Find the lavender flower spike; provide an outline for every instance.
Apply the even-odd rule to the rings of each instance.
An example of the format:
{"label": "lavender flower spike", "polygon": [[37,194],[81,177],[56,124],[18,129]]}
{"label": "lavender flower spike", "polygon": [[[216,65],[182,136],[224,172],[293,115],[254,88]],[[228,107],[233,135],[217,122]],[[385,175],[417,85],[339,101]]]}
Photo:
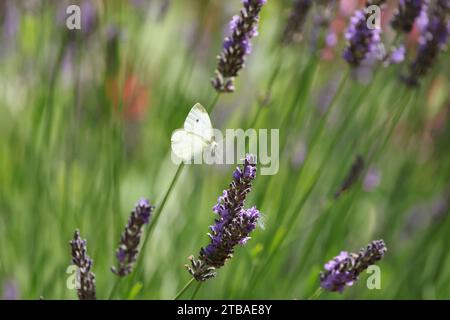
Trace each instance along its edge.
{"label": "lavender flower spike", "polygon": [[374,240],[367,247],[360,250],[359,253],[350,253],[344,251],[324,265],[325,271],[320,274],[320,279],[321,287],[327,291],[338,292],[342,293],[346,286],[352,286],[355,281],[357,280],[359,275],[371,265],[382,259],[387,249],[383,240]]}
{"label": "lavender flower spike", "polygon": [[118,261],[118,267],[111,267],[112,272],[121,277],[128,275],[132,271],[133,265],[137,258],[138,252],[138,248],[142,234],[142,228],[144,224],[148,224],[150,220],[150,217],[154,209],[154,207],[150,205],[149,201],[145,199],[141,199],[136,205],[134,209],[131,213],[130,217],[121,238],[116,254]]}
{"label": "lavender flower spike", "polygon": [[450,0],[437,0],[428,6],[427,18],[421,17],[421,20],[425,20],[419,41],[419,46],[416,58],[411,64],[409,68],[409,74],[402,78],[408,86],[418,86],[420,78],[426,75],[429,70],[437,59],[439,52],[446,47],[450,30],[450,23],[448,19],[450,8]]}
{"label": "lavender flower spike", "polygon": [[217,217],[214,224],[210,227],[211,231],[209,234],[211,241],[207,247],[200,250],[199,259],[195,260],[191,255],[191,266],[186,265],[186,267],[193,277],[198,281],[204,281],[215,276],[215,270],[223,266],[227,260],[233,256],[235,245],[244,245],[250,238],[250,234],[256,227],[257,222],[260,217],[260,212],[254,207],[247,209],[243,208],[247,194],[251,191],[251,182],[256,178],[256,161],[255,157],[251,155],[247,155],[242,168],[238,167],[233,174],[233,180],[228,189],[223,192],[213,210]]}
{"label": "lavender flower spike", "polygon": [[79,230],[76,230],[74,234],[74,239],[69,242],[72,248],[72,263],[78,267],[77,278],[77,293],[80,300],[96,300],[96,296],[95,275],[91,270],[93,264],[93,260],[87,255],[86,240],[81,239],[80,235]]}
{"label": "lavender flower spike", "polygon": [[425,6],[426,0],[400,0],[399,6],[395,13],[393,20],[391,21],[391,25],[396,31],[401,32],[409,33],[412,29],[414,24],[415,19],[418,17]]}
{"label": "lavender flower spike", "polygon": [[235,90],[234,85],[234,80],[241,68],[243,68],[245,61],[245,56],[251,52],[251,46],[250,39],[257,35],[257,26],[259,19],[259,14],[262,7],[266,2],[266,0],[242,0],[243,6],[239,15],[235,15],[230,22],[230,35],[226,37],[223,43],[223,50],[218,56],[218,65],[215,72],[215,76],[212,80],[213,87],[219,92],[232,92]]}
{"label": "lavender flower spike", "polygon": [[[376,60],[381,59],[380,46],[381,48],[381,28],[369,28],[367,21],[371,12],[365,13],[364,9],[361,10],[357,10],[352,18],[351,18],[349,27],[345,36],[348,41],[348,45],[343,54],[344,59],[353,67],[358,67],[363,64],[371,66]],[[366,8],[371,5],[381,5],[386,1],[367,1]]]}

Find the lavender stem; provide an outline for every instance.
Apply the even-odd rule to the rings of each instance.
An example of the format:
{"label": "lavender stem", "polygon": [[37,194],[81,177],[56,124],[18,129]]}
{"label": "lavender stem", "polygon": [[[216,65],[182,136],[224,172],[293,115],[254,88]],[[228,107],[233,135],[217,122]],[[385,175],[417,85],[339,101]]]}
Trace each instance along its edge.
{"label": "lavender stem", "polygon": [[316,290],[307,300],[314,300],[318,299],[321,294],[322,294],[323,290],[321,287],[318,287]]}
{"label": "lavender stem", "polygon": [[192,295],[190,300],[194,300],[196,296],[199,291],[200,287],[201,287],[203,282],[198,282],[196,287]]}
{"label": "lavender stem", "polygon": [[176,295],[173,300],[178,300],[184,293],[192,284],[193,283],[194,283],[195,278],[191,278],[187,283]]}

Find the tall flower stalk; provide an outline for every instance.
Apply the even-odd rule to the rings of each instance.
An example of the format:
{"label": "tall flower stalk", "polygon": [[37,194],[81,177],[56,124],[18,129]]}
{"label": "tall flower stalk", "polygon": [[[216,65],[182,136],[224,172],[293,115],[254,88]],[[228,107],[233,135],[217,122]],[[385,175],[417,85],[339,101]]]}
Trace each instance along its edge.
{"label": "tall flower stalk", "polygon": [[151,215],[154,209],[154,207],[150,205],[149,201],[145,199],[141,199],[136,205],[134,209],[131,213],[130,217],[123,233],[122,234],[119,246],[116,252],[116,256],[118,261],[118,266],[111,268],[112,272],[121,277],[128,275],[132,270],[138,255],[138,247],[141,240],[143,226],[149,223]]}
{"label": "tall flower stalk", "polygon": [[259,14],[266,0],[242,0],[243,6],[239,15],[235,15],[232,19],[229,26],[230,31],[230,35],[226,37],[223,43],[223,50],[218,56],[218,64],[215,72],[215,76],[212,80],[213,87],[219,92],[234,92],[235,88],[234,81],[239,72],[244,66],[246,57],[251,51],[251,44],[250,40],[258,34],[257,29],[259,18]]}
{"label": "tall flower stalk", "polygon": [[214,223],[210,228],[211,232],[207,235],[210,237],[210,244],[200,250],[199,258],[190,257],[191,265],[186,267],[195,280],[200,281],[205,281],[215,276],[216,274],[215,270],[223,266],[227,260],[233,256],[234,248],[238,245],[244,245],[250,238],[250,234],[256,227],[257,222],[260,217],[259,211],[254,207],[248,209],[244,209],[245,200],[248,194],[251,190],[251,185],[256,176],[256,158],[251,155],[247,155],[244,160],[243,168],[237,167],[233,174],[233,179],[229,187],[218,199],[218,203],[212,208],[217,217]]}
{"label": "tall flower stalk", "polygon": [[93,263],[93,261],[87,254],[86,240],[81,238],[80,235],[79,230],[75,230],[74,237],[70,242],[72,250],[72,261],[74,265],[78,267],[76,280],[77,284],[77,293],[80,300],[96,300],[96,295],[95,274],[91,271]]}
{"label": "tall flower stalk", "polygon": [[370,266],[374,264],[383,258],[387,250],[387,249],[383,240],[374,240],[366,248],[362,248],[358,253],[354,253],[343,251],[337,256],[324,265],[325,271],[320,274],[320,284],[323,289],[329,291],[342,293],[346,286],[352,286],[354,282],[358,280],[359,275]]}

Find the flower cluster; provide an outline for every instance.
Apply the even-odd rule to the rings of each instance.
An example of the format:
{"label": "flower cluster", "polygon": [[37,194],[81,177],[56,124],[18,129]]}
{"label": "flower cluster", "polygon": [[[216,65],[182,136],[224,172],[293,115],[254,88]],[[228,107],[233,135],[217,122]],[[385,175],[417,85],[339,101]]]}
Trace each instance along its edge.
{"label": "flower cluster", "polygon": [[257,26],[259,19],[259,14],[261,9],[267,0],[243,0],[243,7],[240,12],[240,14],[233,17],[230,23],[230,36],[226,37],[223,44],[223,50],[218,56],[218,65],[212,83],[213,87],[219,92],[232,92],[235,90],[234,85],[234,79],[240,70],[244,66],[245,60],[245,56],[251,52],[251,46],[250,39],[257,35]]}
{"label": "flower cluster", "polygon": [[244,203],[247,195],[251,189],[251,184],[256,176],[256,161],[255,157],[251,155],[246,155],[242,169],[239,167],[233,172],[233,180],[228,189],[223,192],[213,210],[217,217],[214,224],[210,228],[212,232],[208,234],[211,240],[210,244],[206,247],[201,249],[198,261],[191,257],[191,266],[185,266],[193,277],[199,281],[204,281],[215,276],[214,270],[223,266],[228,259],[232,257],[236,245],[243,245],[250,239],[249,235],[255,228],[260,215],[259,211],[254,207],[248,209],[244,209]]}
{"label": "flower cluster", "polygon": [[87,255],[86,241],[85,239],[81,239],[80,235],[79,230],[75,230],[74,237],[70,242],[72,249],[72,263],[78,267],[77,274],[77,293],[80,300],[95,300],[96,298],[95,274],[91,270],[93,264],[93,260]]}
{"label": "flower cluster", "polygon": [[361,249],[359,253],[350,253],[344,251],[324,265],[325,271],[320,274],[320,279],[321,287],[327,291],[338,292],[342,293],[346,286],[351,286],[357,280],[359,275],[371,265],[382,259],[387,249],[383,240],[374,240],[365,248]]}
{"label": "flower cluster", "polygon": [[391,23],[391,25],[396,31],[401,32],[409,33],[412,29],[416,18],[421,14],[421,12],[425,6],[426,0],[400,0],[399,6],[397,10]]}
{"label": "flower cluster", "polygon": [[382,58],[380,53],[381,47],[381,28],[370,28],[368,25],[368,20],[370,13],[365,9],[367,8],[372,5],[381,5],[386,1],[367,1],[365,8],[361,10],[357,10],[350,20],[350,24],[345,35],[348,42],[348,45],[345,50],[343,56],[346,61],[353,67],[358,67],[363,64],[366,65],[372,65],[377,60]]}
{"label": "flower cluster", "polygon": [[128,275],[132,270],[133,265],[137,258],[138,252],[138,247],[142,234],[142,228],[144,224],[148,224],[152,213],[154,209],[154,207],[150,205],[149,201],[145,199],[141,199],[136,205],[132,212],[124,231],[122,234],[119,246],[116,252],[116,256],[118,260],[118,267],[111,267],[112,272],[121,277]]}
{"label": "flower cluster", "polygon": [[282,40],[285,45],[295,42],[299,42],[301,39],[301,35],[303,31],[303,27],[307,16],[312,6],[312,0],[296,0],[293,5],[293,7],[289,15],[289,17],[283,33]]}
{"label": "flower cluster", "polygon": [[421,34],[418,51],[416,57],[409,67],[409,74],[403,77],[403,79],[408,86],[418,86],[420,78],[426,75],[437,59],[439,52],[446,47],[450,30],[450,24],[448,20],[448,16],[450,8],[450,1],[446,0],[438,0],[428,7],[427,14],[421,17]]}

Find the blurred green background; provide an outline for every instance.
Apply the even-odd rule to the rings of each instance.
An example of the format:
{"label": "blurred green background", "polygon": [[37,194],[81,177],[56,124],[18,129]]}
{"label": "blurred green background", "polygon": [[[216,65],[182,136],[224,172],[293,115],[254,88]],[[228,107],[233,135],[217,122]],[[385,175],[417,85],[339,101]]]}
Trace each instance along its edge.
{"label": "blurred green background", "polygon": [[[144,196],[158,207],[177,169],[170,161],[170,137],[173,130],[181,127],[189,110],[197,101],[208,107],[216,94],[210,83],[229,20],[242,7],[239,0],[69,1],[82,5],[82,30],[67,30],[65,23],[68,1],[22,1],[0,0],[0,291],[4,298],[37,299],[76,299],[76,292],[67,288],[67,268],[71,263],[69,242],[76,227],[87,240],[89,255],[94,259],[98,298],[107,298],[117,278],[110,271],[121,232],[135,203]],[[306,299],[319,288],[318,276],[323,264],[343,250],[356,251],[374,239],[384,239],[389,251],[379,264],[382,273],[381,290],[367,290],[365,272],[354,286],[341,293],[321,293],[321,299],[450,299],[450,227],[449,220],[450,182],[450,142],[449,55],[445,51],[418,89],[407,89],[398,79],[406,64],[378,68],[374,75],[356,76],[341,57],[345,41],[342,34],[357,1],[343,1],[333,9],[330,24],[321,29],[314,26],[314,18],[309,16],[301,43],[282,46],[280,39],[292,1],[268,1],[261,14],[259,36],[253,39],[253,51],[238,78],[234,94],[222,94],[211,116],[215,128],[280,128],[280,170],[275,176],[258,176],[246,205],[255,205],[263,212],[265,228],[258,228],[246,246],[238,248],[235,255],[213,278],[202,286],[196,298]],[[208,227],[214,221],[213,206],[230,181],[234,166],[185,166],[140,257],[142,263],[136,275],[121,280],[115,298],[172,299],[190,278],[184,267],[188,257],[208,243]],[[333,198],[359,154],[365,159],[365,170],[356,184],[337,199]],[[338,37],[337,45],[325,48],[320,36],[332,30]],[[416,40],[413,35],[403,39],[408,45],[408,61],[415,56]],[[383,42],[390,43],[396,36],[384,22]],[[328,114],[327,109],[341,82],[342,86]],[[351,75],[345,83],[341,80],[347,72]],[[384,21],[393,12],[389,6]],[[317,6],[313,14],[322,14]],[[183,296],[189,299],[192,289]]]}

